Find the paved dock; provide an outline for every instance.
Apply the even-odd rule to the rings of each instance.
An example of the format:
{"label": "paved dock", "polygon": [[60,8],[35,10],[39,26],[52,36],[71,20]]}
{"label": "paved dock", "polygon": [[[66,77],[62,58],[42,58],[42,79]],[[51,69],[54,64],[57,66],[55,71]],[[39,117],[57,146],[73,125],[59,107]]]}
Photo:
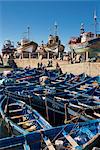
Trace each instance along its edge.
{"label": "paved dock", "polygon": [[[57,60],[52,60],[53,67],[48,67],[48,69],[55,69],[56,67],[56,65],[57,61],[62,69],[63,73],[68,72],[68,73],[79,74],[84,72],[85,73],[92,76],[100,75],[100,62],[96,62],[94,63],[90,62],[80,63],[72,64],[68,64],[68,63],[67,61]],[[38,60],[40,59],[30,59],[26,58],[24,59],[15,59],[15,61],[18,66],[18,67],[22,67],[25,68],[25,67],[30,65],[30,67],[37,67],[37,63],[39,62],[39,63],[41,62],[47,66],[48,62],[48,59]]]}

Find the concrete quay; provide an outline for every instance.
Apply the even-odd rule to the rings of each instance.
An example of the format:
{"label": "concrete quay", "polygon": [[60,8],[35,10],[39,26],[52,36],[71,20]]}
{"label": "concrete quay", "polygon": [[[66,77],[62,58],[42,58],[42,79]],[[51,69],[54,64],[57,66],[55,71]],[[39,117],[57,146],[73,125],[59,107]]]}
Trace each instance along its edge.
{"label": "concrete quay", "polygon": [[[53,67],[48,67],[48,69],[55,69],[56,67],[56,63],[58,62],[64,74],[66,72],[75,74],[79,74],[84,72],[85,73],[92,76],[100,75],[100,62],[94,62],[96,63],[92,62],[94,63],[90,62],[79,63],[73,64],[68,64],[68,62],[67,61],[57,60],[52,60]],[[30,65],[30,67],[37,67],[37,63],[39,62],[40,64],[41,62],[47,66],[48,62],[48,59],[41,59],[43,60],[35,59],[31,58],[31,59],[26,58],[24,59],[15,59],[15,61],[18,67],[20,67],[25,68],[25,67]]]}

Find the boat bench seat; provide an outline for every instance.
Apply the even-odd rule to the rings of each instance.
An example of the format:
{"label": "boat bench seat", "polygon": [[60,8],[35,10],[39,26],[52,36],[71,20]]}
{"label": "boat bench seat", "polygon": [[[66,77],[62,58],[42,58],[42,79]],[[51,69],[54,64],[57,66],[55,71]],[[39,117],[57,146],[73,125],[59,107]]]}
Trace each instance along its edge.
{"label": "boat bench seat", "polygon": [[74,147],[78,147],[79,146],[75,140],[68,134],[67,134],[65,130],[62,132],[62,133],[67,140],[67,142],[68,140],[70,144]]}
{"label": "boat bench seat", "polygon": [[30,115],[28,114],[23,114],[25,115],[20,115],[11,117],[11,119],[16,119],[26,116]]}
{"label": "boat bench seat", "polygon": [[14,106],[18,105],[19,107],[19,104],[17,103],[12,103],[7,106],[13,106],[16,105]]}
{"label": "boat bench seat", "polygon": [[67,98],[63,98],[55,96],[54,98],[56,98],[58,100],[67,100]]}
{"label": "boat bench seat", "polygon": [[24,122],[19,122],[18,125],[22,125],[28,123],[35,121],[37,119],[31,119],[33,120],[22,121]]}
{"label": "boat bench seat", "polygon": [[98,117],[100,117],[100,114],[95,112],[94,111],[94,115]]}
{"label": "boat bench seat", "polygon": [[47,146],[48,150],[55,150],[55,149],[49,138],[45,136],[44,138],[43,136],[43,139]]}
{"label": "boat bench seat", "polygon": [[58,82],[62,82],[64,80],[60,79],[55,80]]}
{"label": "boat bench seat", "polygon": [[27,131],[32,132],[30,131],[36,130],[36,126],[34,125],[26,129]]}
{"label": "boat bench seat", "polygon": [[51,84],[55,84],[56,82],[55,81],[51,81]]}
{"label": "boat bench seat", "polygon": [[10,110],[9,109],[9,113],[11,113],[23,111],[23,108],[18,108],[20,109]]}

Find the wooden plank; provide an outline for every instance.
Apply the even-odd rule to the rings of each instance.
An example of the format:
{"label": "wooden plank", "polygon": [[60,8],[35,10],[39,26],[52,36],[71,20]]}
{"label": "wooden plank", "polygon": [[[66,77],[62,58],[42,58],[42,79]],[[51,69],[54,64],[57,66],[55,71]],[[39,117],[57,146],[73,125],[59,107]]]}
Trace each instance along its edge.
{"label": "wooden plank", "polygon": [[48,149],[51,150],[55,150],[55,149],[51,142],[49,138],[45,136],[44,138],[43,136],[43,139],[46,144]]}
{"label": "wooden plank", "polygon": [[11,117],[11,119],[15,119],[19,118],[30,115],[28,114],[23,114],[25,115],[20,115]]}
{"label": "wooden plank", "polygon": [[59,100],[64,100],[65,101],[66,100],[67,102],[67,98],[63,98],[55,96],[53,97]]}
{"label": "wooden plank", "polygon": [[27,123],[35,121],[35,119],[31,119],[33,120],[28,120],[23,122],[19,122],[18,125],[26,124]]}
{"label": "wooden plank", "polygon": [[75,140],[68,134],[67,134],[65,130],[64,130],[62,134],[64,135],[64,136],[69,142],[73,147],[75,147],[79,146]]}
{"label": "wooden plank", "polygon": [[26,130],[30,132],[36,130],[36,126],[34,125],[30,127],[26,129]]}
{"label": "wooden plank", "polygon": [[95,112],[94,111],[94,115],[97,115],[95,116],[100,117],[100,114]]}
{"label": "wooden plank", "polygon": [[[86,148],[87,150],[87,146],[88,146],[95,141],[97,140],[95,139],[99,139],[100,134],[98,132],[97,134],[92,137],[94,138],[91,138],[88,142],[83,145],[83,149]],[[98,148],[97,150],[99,150]],[[92,148],[92,150],[93,150],[93,149]]]}
{"label": "wooden plank", "polygon": [[9,113],[21,111],[24,109],[20,108],[22,109],[10,110],[9,109]]}
{"label": "wooden plank", "polygon": [[18,103],[12,103],[7,106],[12,106],[16,105],[20,106],[19,105]]}
{"label": "wooden plank", "polygon": [[79,118],[79,116],[75,116],[77,117],[74,117],[70,120],[65,120],[64,123],[67,124],[78,118]]}

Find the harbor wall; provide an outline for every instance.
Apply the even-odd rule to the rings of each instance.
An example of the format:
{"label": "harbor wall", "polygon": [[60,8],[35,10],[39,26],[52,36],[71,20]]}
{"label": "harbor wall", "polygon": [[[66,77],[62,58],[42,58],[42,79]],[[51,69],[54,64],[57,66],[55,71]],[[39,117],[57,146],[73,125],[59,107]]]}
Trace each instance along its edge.
{"label": "harbor wall", "polygon": [[[93,63],[91,62],[80,63],[72,64],[68,64],[68,63],[67,61],[57,60],[52,60],[53,67],[48,67],[48,69],[55,69],[56,67],[56,63],[58,62],[64,74],[66,72],[70,73],[79,74],[84,72],[85,73],[92,76],[100,75],[100,62]],[[38,60],[40,59],[30,59],[24,58],[26,59],[15,59],[15,61],[18,67],[22,67],[25,68],[25,67],[30,65],[30,67],[37,67],[37,63],[39,62],[40,64],[41,62],[47,66],[48,62],[48,59]]]}

